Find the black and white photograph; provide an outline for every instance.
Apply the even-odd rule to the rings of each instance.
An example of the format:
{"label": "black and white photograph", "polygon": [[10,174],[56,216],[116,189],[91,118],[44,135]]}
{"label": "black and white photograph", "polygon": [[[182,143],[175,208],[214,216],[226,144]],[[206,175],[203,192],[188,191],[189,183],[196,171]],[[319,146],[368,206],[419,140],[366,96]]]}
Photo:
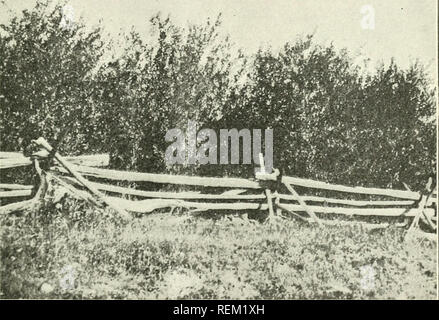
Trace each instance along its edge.
{"label": "black and white photograph", "polygon": [[[265,315],[263,300],[438,300],[437,156],[438,52],[438,4],[436,0],[105,0],[0,0],[0,300],[165,300],[174,303],[165,316],[206,318],[210,315]],[[195,301],[255,301],[236,305],[219,305],[213,309],[196,305]]]}

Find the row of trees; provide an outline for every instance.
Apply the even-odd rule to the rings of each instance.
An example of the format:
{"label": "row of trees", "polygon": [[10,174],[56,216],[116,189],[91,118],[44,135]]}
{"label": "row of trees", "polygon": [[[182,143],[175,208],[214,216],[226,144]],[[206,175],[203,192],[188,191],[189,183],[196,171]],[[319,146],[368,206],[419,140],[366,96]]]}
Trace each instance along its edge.
{"label": "row of trees", "polygon": [[0,151],[22,150],[32,139],[43,136],[52,142],[65,135],[59,150],[65,154],[107,152],[111,153],[111,165],[116,168],[153,172],[180,171],[211,175],[229,175],[252,176],[253,168],[249,166],[223,165],[193,167],[166,167],[164,154],[169,143],[165,141],[165,132],[173,127],[185,128],[188,119],[195,120],[204,128],[274,128],[274,165],[288,174],[346,184],[401,187],[403,182],[420,188],[428,176],[435,172],[436,160],[435,91],[419,63],[403,70],[393,61],[387,66],[380,66],[374,73],[366,72],[354,64],[348,53],[316,44],[311,36],[288,43],[277,53],[268,49],[249,56],[236,49],[220,31],[220,18],[184,28],[178,27],[169,19],[156,15],[149,22],[154,36],[146,41],[133,31],[124,37],[122,54],[114,49],[121,44],[104,42],[101,27],[90,29],[81,20],[67,27],[63,26],[61,5],[51,10],[46,2],[38,2],[35,8],[12,18],[8,23],[0,26],[0,104],[1,108]]}

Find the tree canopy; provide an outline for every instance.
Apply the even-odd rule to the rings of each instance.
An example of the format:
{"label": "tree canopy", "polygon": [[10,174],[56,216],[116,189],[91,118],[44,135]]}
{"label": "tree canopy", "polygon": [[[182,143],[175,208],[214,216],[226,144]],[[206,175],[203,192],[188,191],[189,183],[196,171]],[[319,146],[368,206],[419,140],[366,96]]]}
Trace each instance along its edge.
{"label": "tree canopy", "polygon": [[403,181],[418,189],[425,184],[427,176],[435,174],[436,160],[436,90],[418,62],[402,70],[394,60],[387,66],[382,65],[373,72],[367,72],[355,64],[347,51],[317,44],[311,35],[288,42],[278,53],[268,49],[260,50],[254,55],[248,55],[237,49],[221,31],[221,16],[202,25],[176,26],[169,17],[153,16],[149,21],[154,37],[146,41],[134,30],[125,36],[122,54],[114,54],[115,43],[103,41],[103,27],[88,28],[82,20],[68,27],[63,26],[61,4],[50,10],[47,2],[39,1],[34,9],[26,11],[0,26],[0,136],[0,151],[22,150],[33,139],[43,136],[51,142],[66,134],[59,150],[66,154],[110,152],[112,167],[151,172],[181,171],[213,175],[252,175],[250,166],[222,165],[195,166],[186,168],[166,166],[164,154],[168,144],[165,140],[166,131],[177,126],[184,129],[189,119],[197,121],[201,126],[214,129],[225,128],[272,128],[274,132],[274,166],[283,170],[286,174],[354,185],[392,187],[401,188]]}

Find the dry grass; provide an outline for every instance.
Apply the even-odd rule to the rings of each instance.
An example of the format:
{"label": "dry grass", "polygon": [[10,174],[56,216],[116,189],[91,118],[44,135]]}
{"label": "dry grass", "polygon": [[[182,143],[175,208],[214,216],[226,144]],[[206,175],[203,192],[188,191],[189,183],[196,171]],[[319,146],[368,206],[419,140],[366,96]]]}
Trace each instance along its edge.
{"label": "dry grass", "polygon": [[73,201],[69,201],[57,207],[45,208],[36,218],[16,217],[1,217],[1,298],[158,299],[209,299],[213,298],[224,299],[368,299],[383,298],[434,299],[436,295],[436,244],[426,241],[403,242],[404,231],[396,228],[368,231],[358,226],[351,227],[341,226],[319,228],[291,220],[262,223],[230,216],[218,219],[161,213],[137,218],[127,223]]}

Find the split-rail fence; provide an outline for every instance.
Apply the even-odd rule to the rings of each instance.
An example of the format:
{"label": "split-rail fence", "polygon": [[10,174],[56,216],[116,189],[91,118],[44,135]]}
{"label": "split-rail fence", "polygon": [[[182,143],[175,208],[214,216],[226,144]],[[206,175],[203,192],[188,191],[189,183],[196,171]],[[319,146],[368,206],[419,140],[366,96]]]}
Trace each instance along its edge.
{"label": "split-rail fence", "polygon": [[[5,169],[33,165],[40,177],[40,186],[0,183],[0,199],[7,198],[19,199],[34,196],[30,199],[0,206],[0,215],[31,208],[43,198],[49,177],[70,192],[97,205],[108,206],[126,218],[131,218],[131,213],[149,213],[158,209],[182,207],[195,212],[203,212],[209,210],[245,213],[254,210],[266,211],[269,219],[284,217],[284,212],[299,219],[318,224],[337,224],[342,222],[331,218],[338,215],[353,217],[376,217],[405,218],[409,223],[409,231],[418,230],[420,221],[433,232],[422,232],[429,238],[436,239],[437,225],[437,190],[431,190],[431,179],[423,191],[418,191],[346,186],[290,176],[280,176],[278,169],[269,175],[262,172],[257,173],[253,179],[225,177],[206,177],[132,172],[106,169],[102,167],[109,166],[109,156],[105,154],[70,157],[63,157],[51,147],[43,137],[33,142],[40,150],[27,157],[17,152],[0,152],[0,169]],[[215,189],[216,193],[204,193],[197,191],[149,191],[119,185],[128,182],[136,184],[147,182],[156,184],[204,187],[202,191]],[[46,170],[40,169],[40,162],[53,160],[53,164]],[[373,228],[391,225],[388,223],[362,223]]]}

